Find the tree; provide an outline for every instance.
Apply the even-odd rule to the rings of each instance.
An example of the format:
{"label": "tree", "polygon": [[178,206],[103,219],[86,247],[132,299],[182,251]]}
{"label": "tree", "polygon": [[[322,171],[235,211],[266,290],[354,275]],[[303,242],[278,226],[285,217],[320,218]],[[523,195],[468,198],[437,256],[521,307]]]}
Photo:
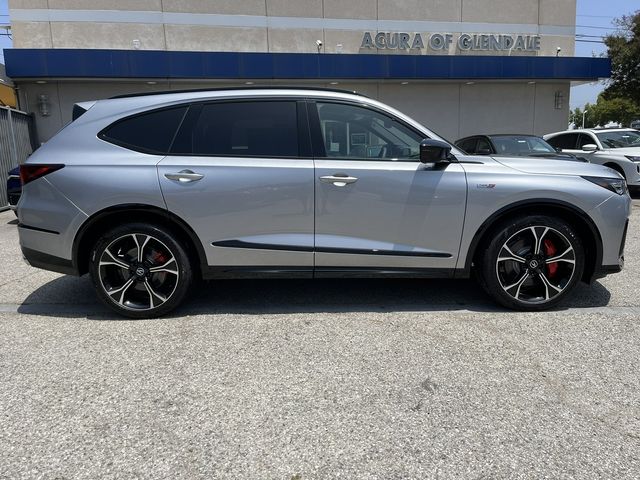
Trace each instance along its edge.
{"label": "tree", "polygon": [[612,62],[612,72],[611,81],[605,91],[606,99],[627,98],[640,106],[640,10],[633,14],[617,19],[618,32],[605,36],[604,42],[608,48],[608,54]]}
{"label": "tree", "polygon": [[596,104],[592,106],[592,121],[597,125],[604,126],[609,123],[617,123],[623,126],[628,126],[632,121],[640,118],[640,107],[633,101],[627,98],[618,97],[609,99],[600,94]]}

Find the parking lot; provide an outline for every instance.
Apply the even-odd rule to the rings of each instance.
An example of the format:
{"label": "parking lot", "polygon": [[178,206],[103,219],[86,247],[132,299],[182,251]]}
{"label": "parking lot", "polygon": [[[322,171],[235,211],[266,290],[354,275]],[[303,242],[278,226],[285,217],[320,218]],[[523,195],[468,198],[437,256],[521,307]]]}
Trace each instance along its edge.
{"label": "parking lot", "polygon": [[563,308],[548,313],[517,313],[499,309],[470,281],[394,280],[236,281],[208,283],[198,288],[190,302],[168,318],[138,321],[118,319],[97,302],[88,278],[67,277],[31,268],[21,261],[13,212],[0,213],[0,251],[5,266],[0,273],[0,478],[153,478],[316,479],[339,478],[637,478],[640,467],[640,330],[640,202],[636,200],[627,243],[625,271],[581,288]]}

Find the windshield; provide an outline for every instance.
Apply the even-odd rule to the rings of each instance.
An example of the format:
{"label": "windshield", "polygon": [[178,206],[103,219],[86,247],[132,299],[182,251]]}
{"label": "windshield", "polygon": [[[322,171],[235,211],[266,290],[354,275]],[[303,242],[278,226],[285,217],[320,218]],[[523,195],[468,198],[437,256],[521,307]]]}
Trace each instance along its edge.
{"label": "windshield", "polygon": [[495,146],[497,155],[525,155],[541,153],[556,153],[556,150],[544,140],[538,137],[532,136],[500,136],[491,138]]}
{"label": "windshield", "polygon": [[613,149],[629,147],[640,146],[640,132],[628,130],[629,131],[614,131],[598,133],[596,135],[604,147]]}

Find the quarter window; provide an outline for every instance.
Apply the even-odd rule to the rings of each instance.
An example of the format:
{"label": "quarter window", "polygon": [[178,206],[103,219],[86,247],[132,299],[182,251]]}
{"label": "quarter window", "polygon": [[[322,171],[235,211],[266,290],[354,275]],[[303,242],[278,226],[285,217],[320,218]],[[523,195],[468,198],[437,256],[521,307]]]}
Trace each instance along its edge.
{"label": "quarter window", "polygon": [[465,139],[457,144],[457,146],[465,152],[469,154],[473,154],[476,153],[476,148],[477,138],[473,138],[469,139]]}
{"label": "quarter window", "polygon": [[547,140],[547,142],[555,148],[559,148],[563,150],[575,150],[578,138],[578,133],[571,133],[569,134],[564,134],[556,136]]}
{"label": "quarter window", "polygon": [[580,134],[577,145],[577,149],[582,149],[584,145],[591,144],[596,144],[597,146],[595,139],[589,135],[587,134]]}
{"label": "quarter window", "polygon": [[299,156],[296,101],[248,101],[246,102],[222,102],[203,105],[197,119],[189,126],[185,125],[176,140],[171,154],[191,155],[258,157],[295,157]]}
{"label": "quarter window", "polygon": [[107,141],[129,149],[146,153],[159,154],[166,154],[187,110],[187,105],[175,108],[171,108],[153,111],[119,120],[101,132],[98,136]]}
{"label": "quarter window", "polygon": [[316,102],[322,136],[323,148],[318,153],[319,157],[373,160],[418,160],[420,143],[423,137],[403,124],[391,117],[374,110],[358,106],[345,104]]}

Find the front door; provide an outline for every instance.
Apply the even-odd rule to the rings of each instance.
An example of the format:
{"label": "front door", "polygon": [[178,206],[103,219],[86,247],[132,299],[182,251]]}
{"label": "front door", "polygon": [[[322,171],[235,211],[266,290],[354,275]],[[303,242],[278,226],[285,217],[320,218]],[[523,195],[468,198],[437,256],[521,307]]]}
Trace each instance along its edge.
{"label": "front door", "polygon": [[[312,275],[314,222],[313,201],[314,168],[309,145],[305,104],[291,99],[246,101],[224,101],[192,105],[173,144],[172,153],[158,164],[159,181],[168,209],[179,216],[189,224],[203,244],[212,277],[217,271],[222,275],[254,275],[261,272],[270,275]],[[304,126],[304,135],[298,135],[299,124]]]}
{"label": "front door", "polygon": [[461,164],[451,163],[444,166],[422,164],[419,160],[419,146],[423,135],[385,112],[362,105],[316,101],[308,104],[315,158],[315,255],[316,275],[342,273],[358,275],[374,270],[395,274],[442,274],[444,270],[453,271],[457,260],[464,219],[466,199],[466,176]]}

